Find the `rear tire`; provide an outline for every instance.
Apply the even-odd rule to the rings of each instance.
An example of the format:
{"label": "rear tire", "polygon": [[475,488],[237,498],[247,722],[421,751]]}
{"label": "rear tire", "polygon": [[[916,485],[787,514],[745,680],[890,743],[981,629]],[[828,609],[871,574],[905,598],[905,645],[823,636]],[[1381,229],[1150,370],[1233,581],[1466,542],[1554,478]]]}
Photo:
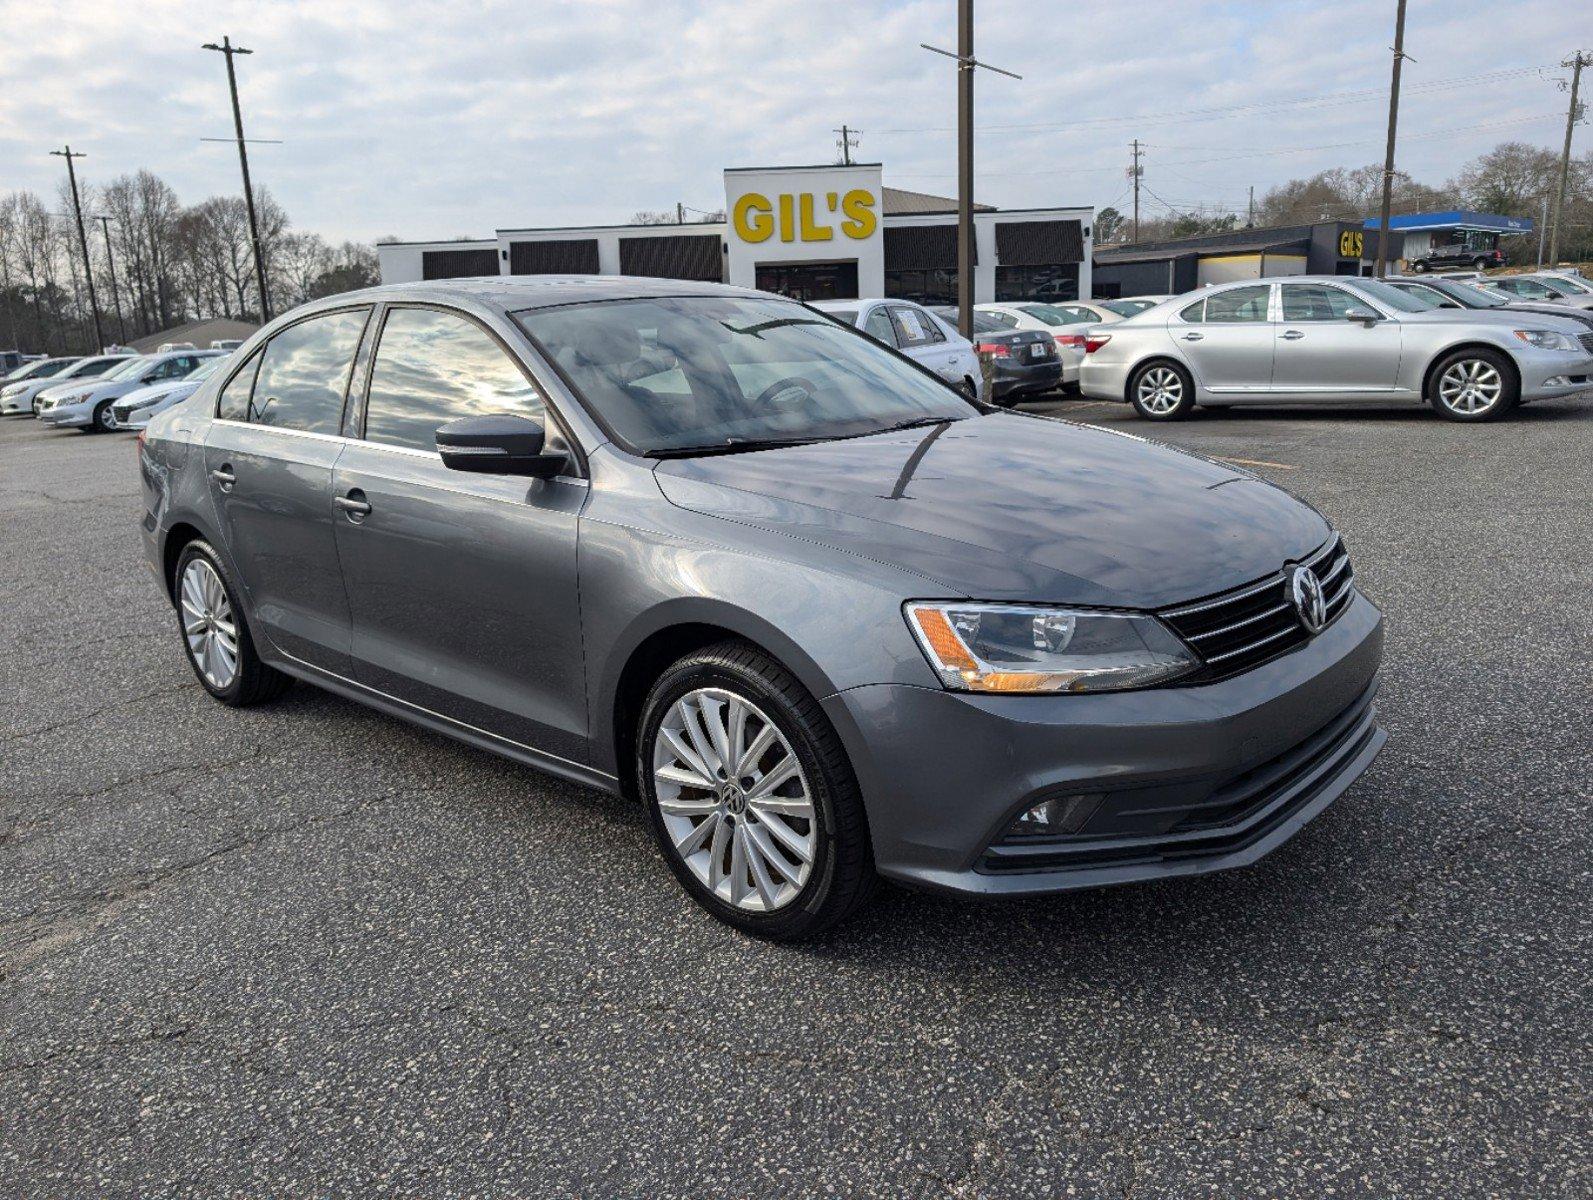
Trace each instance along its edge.
{"label": "rear tire", "polygon": [[1425,273],[1428,269],[1427,264],[1419,260],[1411,263],[1410,268],[1413,274],[1418,274]]}
{"label": "rear tire", "polygon": [[[791,674],[755,646],[726,640],[676,661],[652,686],[642,710],[634,767],[637,785],[662,856],[689,895],[721,921],[755,936],[783,942],[818,937],[859,908],[877,887],[862,800],[846,751],[816,701]],[[781,783],[766,786],[788,766],[795,769]]]}
{"label": "rear tire", "polygon": [[1457,350],[1441,359],[1429,376],[1428,401],[1441,416],[1459,422],[1481,422],[1499,418],[1519,402],[1520,383],[1512,363],[1500,352],[1479,348]]}
{"label": "rear tire", "polygon": [[1188,371],[1170,360],[1155,360],[1138,368],[1131,377],[1128,390],[1129,398],[1135,410],[1142,418],[1153,421],[1172,421],[1187,418],[1195,407],[1193,380]]}
{"label": "rear tire", "polygon": [[197,679],[213,698],[231,707],[245,707],[266,702],[280,696],[293,682],[292,678],[262,662],[256,650],[237,593],[215,549],[200,538],[186,544],[179,556],[173,575],[173,592],[177,601],[175,608],[186,656]]}

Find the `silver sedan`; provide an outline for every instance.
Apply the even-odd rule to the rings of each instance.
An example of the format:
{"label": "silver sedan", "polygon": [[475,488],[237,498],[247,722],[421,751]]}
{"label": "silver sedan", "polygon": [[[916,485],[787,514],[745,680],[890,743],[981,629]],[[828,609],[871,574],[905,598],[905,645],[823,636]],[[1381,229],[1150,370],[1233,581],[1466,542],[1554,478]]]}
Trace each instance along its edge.
{"label": "silver sedan", "polygon": [[1130,402],[1146,420],[1171,420],[1187,416],[1197,405],[1214,408],[1244,404],[1313,403],[1430,403],[1441,415],[1462,422],[1496,418],[1520,402],[1575,393],[1593,387],[1593,336],[1572,319],[1537,314],[1444,309],[1375,280],[1301,276],[1223,285],[1167,301],[1139,315],[1092,332],[1079,382],[1086,397]]}

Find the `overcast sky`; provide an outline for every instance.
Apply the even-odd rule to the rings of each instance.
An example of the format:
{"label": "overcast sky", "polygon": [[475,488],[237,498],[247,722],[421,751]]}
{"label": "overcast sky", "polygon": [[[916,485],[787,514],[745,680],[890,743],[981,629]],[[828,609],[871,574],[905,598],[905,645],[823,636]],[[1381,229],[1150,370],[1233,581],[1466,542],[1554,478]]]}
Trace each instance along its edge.
{"label": "overcast sky", "polygon": [[[252,147],[254,177],[284,204],[295,224],[335,238],[488,236],[495,228],[625,221],[637,209],[723,206],[722,167],[834,161],[834,126],[861,128],[861,159],[883,162],[886,184],[949,194],[954,188],[954,65],[917,44],[955,45],[955,0],[598,0],[415,4],[367,0],[273,0],[269,3],[0,0],[0,187],[53,191],[63,169],[46,151],[67,141],[90,155],[79,167],[88,182],[146,166],[167,179],[186,203],[239,187],[232,147],[198,140],[231,135],[223,59],[198,47],[227,33],[256,53],[238,60],[247,135],[284,143]],[[1096,0],[1094,4],[978,0],[977,54],[1025,78],[979,77],[977,198],[1003,207],[1124,203],[1129,140],[1144,140],[1148,214],[1204,202],[1243,206],[1247,191],[1326,168],[1381,159],[1395,0]],[[1468,159],[1506,139],[1559,148],[1566,100],[1553,65],[1593,39],[1590,0],[1411,0],[1399,165],[1423,181],[1440,183]]]}

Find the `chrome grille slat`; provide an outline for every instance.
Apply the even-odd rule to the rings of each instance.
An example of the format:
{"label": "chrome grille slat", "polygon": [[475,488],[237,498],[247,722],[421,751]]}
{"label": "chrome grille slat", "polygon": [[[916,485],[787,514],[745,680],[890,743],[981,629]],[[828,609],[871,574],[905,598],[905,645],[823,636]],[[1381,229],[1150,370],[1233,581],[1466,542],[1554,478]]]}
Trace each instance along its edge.
{"label": "chrome grille slat", "polygon": [[[1189,682],[1209,682],[1243,672],[1307,643],[1311,637],[1296,611],[1288,590],[1289,567],[1284,567],[1271,577],[1250,583],[1227,593],[1162,611],[1159,615],[1195,650],[1207,668]],[[1315,574],[1323,587],[1328,624],[1348,609],[1354,590],[1354,570],[1341,539],[1336,535],[1299,562]]]}

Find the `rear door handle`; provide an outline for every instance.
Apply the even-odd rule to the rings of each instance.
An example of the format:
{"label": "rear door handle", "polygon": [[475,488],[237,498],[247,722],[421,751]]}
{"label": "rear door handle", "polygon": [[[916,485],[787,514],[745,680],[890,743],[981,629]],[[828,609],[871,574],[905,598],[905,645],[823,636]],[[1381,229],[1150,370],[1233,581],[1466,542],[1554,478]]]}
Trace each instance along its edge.
{"label": "rear door handle", "polygon": [[357,523],[362,520],[372,512],[372,507],[364,498],[364,493],[358,489],[354,489],[345,496],[335,497],[334,502],[336,506],[345,512],[351,522]]}
{"label": "rear door handle", "polygon": [[1303,332],[1296,330],[1288,330],[1281,335],[1283,340],[1300,340],[1305,336]]}
{"label": "rear door handle", "polygon": [[223,492],[230,492],[235,484],[236,477],[229,463],[210,471],[210,476],[219,486]]}
{"label": "rear door handle", "polygon": [[1183,340],[1192,342],[1202,340],[1204,336],[1202,333],[1196,332],[1189,332],[1183,335]]}

